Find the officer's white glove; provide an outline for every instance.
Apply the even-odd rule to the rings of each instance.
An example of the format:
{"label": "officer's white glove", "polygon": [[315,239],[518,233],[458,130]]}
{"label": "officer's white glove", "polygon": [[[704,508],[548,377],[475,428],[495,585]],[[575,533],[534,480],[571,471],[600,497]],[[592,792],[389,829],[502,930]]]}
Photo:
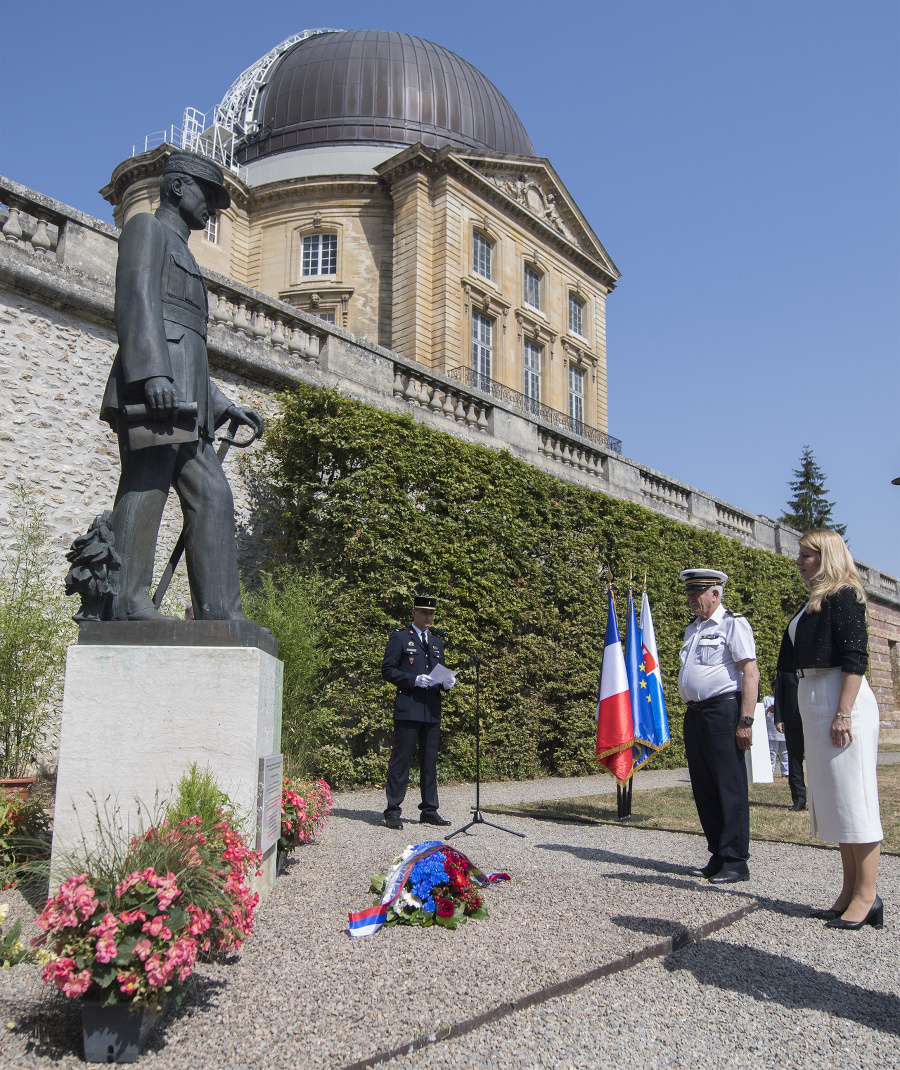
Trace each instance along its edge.
{"label": "officer's white glove", "polygon": [[456,677],[455,676],[450,679],[445,680],[443,684],[443,689],[448,691],[455,685],[456,681]]}
{"label": "officer's white glove", "polygon": [[415,687],[426,688],[431,687],[433,682],[427,674],[419,674],[415,680]]}

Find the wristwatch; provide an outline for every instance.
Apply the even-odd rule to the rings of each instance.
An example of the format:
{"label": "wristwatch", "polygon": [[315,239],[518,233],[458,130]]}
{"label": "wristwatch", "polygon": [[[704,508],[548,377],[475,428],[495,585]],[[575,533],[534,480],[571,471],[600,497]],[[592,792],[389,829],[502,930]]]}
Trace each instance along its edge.
{"label": "wristwatch", "polygon": [[739,725],[747,727],[752,727],[754,723],[754,717],[743,716],[739,718]]}

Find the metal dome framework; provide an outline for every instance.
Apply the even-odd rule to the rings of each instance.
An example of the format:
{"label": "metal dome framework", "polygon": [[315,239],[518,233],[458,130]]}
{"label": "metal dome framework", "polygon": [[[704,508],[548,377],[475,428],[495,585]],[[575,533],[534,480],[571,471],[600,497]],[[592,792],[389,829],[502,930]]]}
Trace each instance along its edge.
{"label": "metal dome framework", "polygon": [[173,125],[166,129],[147,135],[142,142],[132,145],[132,157],[166,143],[207,156],[234,173],[240,175],[241,168],[234,155],[243,143],[258,132],[259,126],[256,116],[260,95],[266,84],[271,71],[283,54],[310,37],[343,31],[331,28],[307,29],[284,40],[239,75],[218,105],[207,112],[191,107],[185,108],[181,127]]}

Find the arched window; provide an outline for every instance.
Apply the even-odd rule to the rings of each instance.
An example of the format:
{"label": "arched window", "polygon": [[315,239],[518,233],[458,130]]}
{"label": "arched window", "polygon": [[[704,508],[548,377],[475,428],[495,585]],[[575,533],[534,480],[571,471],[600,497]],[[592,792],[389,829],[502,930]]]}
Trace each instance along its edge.
{"label": "arched window", "polygon": [[337,271],[337,235],[332,233],[318,233],[304,236],[302,240],[302,262],[301,273],[303,277],[335,275]]}

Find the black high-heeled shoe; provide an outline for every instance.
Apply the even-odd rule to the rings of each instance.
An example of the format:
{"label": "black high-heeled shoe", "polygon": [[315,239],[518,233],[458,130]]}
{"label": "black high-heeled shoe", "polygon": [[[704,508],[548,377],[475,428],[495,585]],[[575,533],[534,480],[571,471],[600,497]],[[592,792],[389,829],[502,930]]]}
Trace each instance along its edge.
{"label": "black high-heeled shoe", "polygon": [[867,924],[877,929],[883,929],[884,907],[882,900],[877,895],[871,909],[863,920],[856,922],[847,921],[840,917],[834,918],[826,922],[826,928],[849,930],[858,930]]}

